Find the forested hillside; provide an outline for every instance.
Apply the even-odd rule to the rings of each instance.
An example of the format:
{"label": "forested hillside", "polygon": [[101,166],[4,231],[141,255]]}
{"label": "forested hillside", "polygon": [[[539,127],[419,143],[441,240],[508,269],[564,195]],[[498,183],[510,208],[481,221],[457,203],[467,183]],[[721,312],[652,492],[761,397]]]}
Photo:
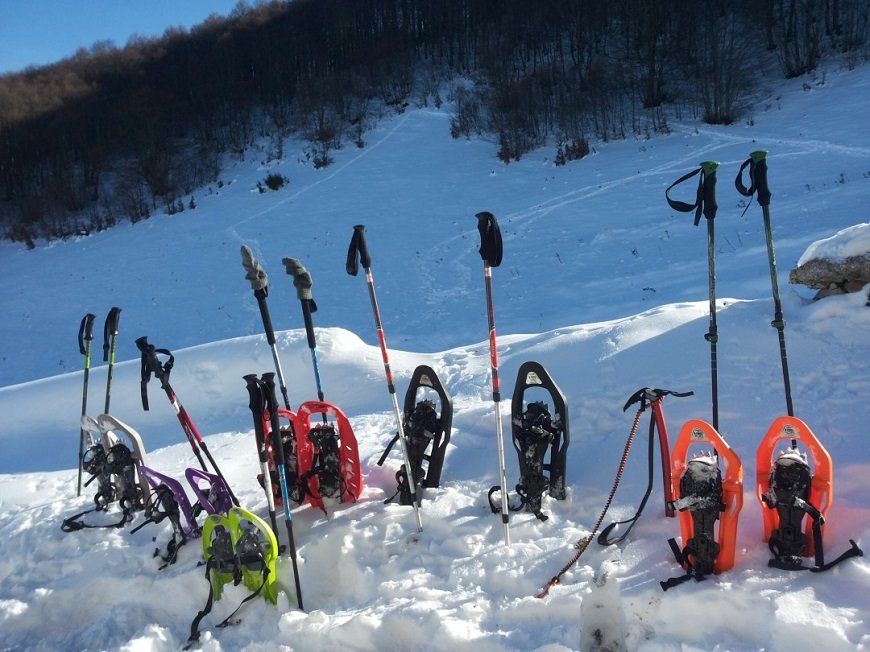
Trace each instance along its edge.
{"label": "forested hillside", "polygon": [[[366,133],[385,113],[409,106],[452,104],[450,127],[453,137],[492,137],[494,155],[506,164],[543,145],[552,146],[557,165],[588,154],[591,142],[667,131],[669,121],[688,114],[719,125],[753,117],[743,111],[760,81],[771,76],[792,77],[814,71],[826,57],[854,67],[870,57],[870,5],[864,0],[747,0],[686,2],[679,0],[498,0],[300,0],[240,5],[227,19],[214,17],[189,31],[173,28],[157,39],[135,39],[122,47],[100,42],[57,64],[0,77],[0,230],[5,238],[35,246],[40,239],[62,238],[111,227],[121,220],[139,221],[156,212],[176,213],[196,208],[196,192],[220,180],[221,160],[227,155],[244,158],[255,148],[263,160],[285,158],[284,142],[293,135],[308,143],[302,161],[317,168],[330,165],[332,151],[343,146],[366,147]],[[262,190],[279,188],[287,179],[266,176]]]}

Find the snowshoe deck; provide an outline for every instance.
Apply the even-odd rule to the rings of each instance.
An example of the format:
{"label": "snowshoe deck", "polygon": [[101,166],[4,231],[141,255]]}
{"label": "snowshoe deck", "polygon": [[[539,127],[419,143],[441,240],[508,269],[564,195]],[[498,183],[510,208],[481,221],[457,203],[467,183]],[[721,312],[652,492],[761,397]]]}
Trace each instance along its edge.
{"label": "snowshoe deck", "polygon": [[[363,483],[357,443],[349,421],[342,411],[332,404],[320,401],[309,401],[301,404],[295,416],[294,427],[297,439],[297,448],[300,479],[305,492],[304,501],[326,512],[324,500],[339,503],[357,500],[362,493]],[[324,415],[323,423],[313,423],[313,415]]]}
{"label": "snowshoe deck", "polygon": [[[181,483],[175,479],[146,466],[141,466],[139,471],[146,479],[155,492],[162,492],[169,491],[180,513],[184,518],[186,525],[181,526],[184,536],[188,538],[194,538],[201,535],[201,529],[196,521],[193,508],[187,495]],[[161,511],[166,512],[166,505],[160,507]],[[158,501],[152,498],[152,504]],[[158,523],[162,518],[153,521]]]}
{"label": "snowshoe deck", "polygon": [[[141,497],[141,503],[146,506],[150,504],[150,487],[144,476],[138,472],[139,467],[147,465],[147,457],[141,437],[137,431],[119,419],[109,414],[102,414],[95,418],[101,432],[104,446],[108,445],[112,446],[105,451],[109,456],[112,449],[118,442],[119,438],[125,439],[132,456],[136,468],[135,479],[129,476],[123,481],[127,484],[134,482],[138,483],[138,492]],[[130,496],[137,492],[131,487],[124,486],[121,493],[128,492]]]}
{"label": "snowshoe deck", "polygon": [[[407,446],[410,465],[413,471],[418,503],[422,498],[422,488],[435,488],[439,486],[447,447],[451,437],[453,409],[451,398],[431,367],[422,364],[414,370],[404,399],[402,424]],[[396,474],[397,492],[384,502],[390,503],[397,495],[401,505],[412,505],[412,497],[404,463]],[[389,442],[377,463],[380,467],[399,438],[398,432]],[[437,401],[430,398],[434,394]]]}
{"label": "snowshoe deck", "polygon": [[[440,487],[440,480],[447,446],[450,440],[452,429],[453,407],[452,400],[434,370],[427,365],[420,365],[414,370],[404,399],[403,410],[405,425],[404,430],[410,448],[409,453],[412,467],[418,466],[422,469],[423,460],[428,463],[419,486],[435,488]],[[438,405],[424,398],[418,401],[418,395],[427,389],[431,390],[438,396]],[[431,451],[426,454],[431,441]]]}
{"label": "snowshoe deck", "polygon": [[[716,574],[729,570],[734,565],[738,517],[742,504],[743,466],[738,456],[711,425],[701,420],[689,420],[682,427],[672,452],[671,467],[673,505],[679,512],[683,549],[681,564],[688,570],[694,567],[703,567],[697,579],[710,570]],[[725,476],[721,477],[716,456],[707,454],[688,460],[688,451],[691,445],[710,445],[726,465]],[[715,520],[719,520],[718,533],[714,528]]]}
{"label": "snowshoe deck", "polygon": [[276,537],[265,521],[245,508],[232,506],[227,514],[210,514],[203,524],[203,557],[209,569],[209,577],[213,600],[220,600],[225,585],[229,583],[236,585],[243,583],[248,590],[261,595],[270,603],[276,604],[278,594],[276,563],[279,553]]}
{"label": "snowshoe deck", "polygon": [[233,506],[232,496],[226,483],[222,477],[197,468],[188,468],[185,472],[185,476],[197,497],[198,503],[208,514],[227,513]]}
{"label": "snowshoe deck", "polygon": [[[776,506],[776,501],[765,500],[769,493],[771,481],[782,453],[778,457],[776,463],[773,458],[777,446],[787,442],[791,448],[793,442],[800,443],[812,457],[812,466],[811,481],[802,499],[817,509],[821,515],[823,523],[833,502],[833,464],[830,455],[808,426],[798,418],[784,416],[775,420],[762,440],[757,450],[756,461],[756,495],[763,508],[764,540],[769,541],[775,532],[779,533],[781,526],[780,513]],[[806,546],[801,556],[811,556],[815,553],[812,532],[812,519],[807,519],[805,534],[806,538]]]}
{"label": "snowshoe deck", "polygon": [[[526,361],[519,367],[511,404],[512,442],[518,456],[520,475],[516,490],[521,500],[521,505],[510,509],[517,511],[522,508],[533,513],[541,520],[548,519],[541,510],[542,499],[545,492],[555,499],[566,499],[565,476],[568,446],[570,441],[567,401],[564,394],[543,366],[535,361]],[[530,401],[527,393],[531,390],[542,390],[553,406],[552,414],[548,403],[543,400]],[[500,487],[493,487],[489,495],[491,507],[495,510],[492,495]]]}

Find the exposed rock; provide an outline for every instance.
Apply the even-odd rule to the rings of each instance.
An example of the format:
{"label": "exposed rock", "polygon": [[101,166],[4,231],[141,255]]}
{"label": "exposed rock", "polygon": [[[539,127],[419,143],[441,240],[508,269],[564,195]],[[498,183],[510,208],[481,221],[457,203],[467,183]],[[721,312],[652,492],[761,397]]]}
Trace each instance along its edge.
{"label": "exposed rock", "polygon": [[821,258],[813,258],[789,272],[789,282],[793,284],[801,284],[819,291],[815,298],[821,298],[828,295],[859,291],[870,282],[870,252],[857,256],[850,256],[840,260],[833,260]]}

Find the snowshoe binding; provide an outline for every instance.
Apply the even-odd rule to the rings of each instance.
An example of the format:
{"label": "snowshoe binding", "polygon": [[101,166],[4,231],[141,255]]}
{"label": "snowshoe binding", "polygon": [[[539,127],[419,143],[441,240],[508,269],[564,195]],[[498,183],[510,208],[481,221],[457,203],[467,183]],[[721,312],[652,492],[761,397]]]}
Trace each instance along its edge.
{"label": "snowshoe binding", "polygon": [[[332,404],[320,401],[308,401],[301,405],[296,414],[294,429],[297,434],[297,446],[301,484],[305,493],[304,501],[326,512],[325,501],[335,504],[358,500],[363,488],[363,480],[359,459],[358,446],[349,421],[342,411]],[[317,414],[323,414],[323,423],[312,424],[312,417]]]}
{"label": "snowshoe binding", "polygon": [[[434,371],[426,365],[420,365],[414,371],[404,400],[403,413],[403,429],[408,449],[408,455],[419,502],[422,498],[421,488],[435,488],[439,486],[447,446],[451,436],[453,411],[452,401]],[[396,474],[397,492],[384,503],[390,503],[398,496],[400,505],[409,505],[413,503],[406,470],[404,463]],[[399,437],[397,433],[388,444],[377,464],[381,466]],[[433,393],[437,396],[437,402],[426,396]],[[421,389],[424,393],[418,400]]]}
{"label": "snowshoe binding", "polygon": [[[806,424],[796,417],[780,417],[771,426],[757,451],[756,494],[763,508],[764,536],[774,557],[769,560],[769,566],[786,570],[808,570],[819,573],[853,556],[862,556],[863,553],[854,540],[850,540],[851,548],[833,561],[825,564],[823,546],[824,521],[833,502],[833,467],[831,457]],[[785,440],[791,440],[791,445],[773,460],[774,449]],[[815,563],[812,567],[805,566],[801,557],[814,557]],[[812,470],[807,454],[797,447],[799,441],[812,456]]]}
{"label": "snowshoe binding", "polygon": [[[554,498],[561,500],[566,499],[565,476],[567,448],[569,444],[569,428],[566,398],[542,365],[528,360],[520,366],[511,404],[512,422],[512,441],[519,459],[520,479],[515,489],[520,498],[520,504],[510,506],[511,511],[519,511],[524,508],[544,522],[548,518],[542,511],[542,500],[545,492]],[[550,412],[549,405],[544,401],[526,401],[526,392],[531,389],[540,389],[546,392],[553,404],[554,413]],[[494,485],[488,495],[492,511],[497,514],[500,510],[493,497],[501,488]],[[549,462],[545,461],[549,451]]]}
{"label": "snowshoe binding", "polygon": [[[101,415],[95,419],[84,415],[81,420],[82,427],[87,433],[88,446],[83,455],[82,464],[85,471],[91,475],[85,487],[98,480],[98,488],[94,500],[95,507],[70,516],[61,523],[61,530],[68,532],[85,528],[122,527],[133,520],[135,512],[150,506],[150,491],[148,483],[138,470],[146,461],[144,448],[137,432],[122,422],[108,415]],[[123,512],[120,521],[106,524],[88,524],[80,520],[87,514],[97,511],[107,511],[116,501]]]}
{"label": "snowshoe binding", "polygon": [[192,506],[184,489],[179,481],[143,465],[139,470],[153,489],[149,506],[145,510],[146,520],[130,532],[133,533],[151,523],[158,524],[168,518],[172,528],[172,536],[167,545],[165,553],[161,553],[160,549],[154,550],[154,556],[162,559],[163,563],[158,570],[162,570],[177,560],[178,549],[190,539],[201,536],[201,530],[196,521],[196,510]]}
{"label": "snowshoe binding", "polygon": [[185,472],[185,476],[197,498],[197,505],[194,509],[204,510],[207,514],[226,514],[234,505],[231,493],[227,484],[221,476],[196,468],[188,468]]}
{"label": "snowshoe binding", "polygon": [[279,553],[276,537],[265,521],[246,509],[232,506],[226,515],[210,514],[203,525],[203,554],[206,570],[205,575],[209,585],[209,594],[206,604],[191,623],[191,632],[185,649],[190,649],[200,638],[199,626],[203,618],[211,612],[214,603],[222,597],[224,587],[228,584],[236,586],[242,584],[251,592],[234,611],[215,627],[221,628],[239,623],[234,618],[244,604],[261,595],[271,604],[277,604],[278,587],[277,582],[276,563]]}
{"label": "snowshoe binding", "polygon": [[[660,583],[664,591],[690,579],[701,580],[712,574],[718,574],[732,568],[734,563],[737,522],[742,503],[743,466],[739,458],[712,426],[701,420],[690,420],[684,424],[674,448],[671,461],[672,493],[674,499],[670,506],[679,512],[683,548],[672,538],[668,542],[677,562],[686,570],[686,574]],[[710,444],[715,452],[704,453],[688,460],[688,447],[695,444]],[[726,472],[723,478],[719,464],[720,458],[725,460]]]}

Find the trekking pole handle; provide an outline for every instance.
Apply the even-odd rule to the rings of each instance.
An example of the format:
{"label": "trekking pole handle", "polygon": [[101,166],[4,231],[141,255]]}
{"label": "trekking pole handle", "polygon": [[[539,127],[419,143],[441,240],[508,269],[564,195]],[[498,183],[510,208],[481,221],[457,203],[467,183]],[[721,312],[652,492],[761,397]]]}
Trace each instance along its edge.
{"label": "trekking pole handle", "polygon": [[367,248],[364,231],[366,226],[360,224],[354,226],[354,230],[348,251],[346,266],[346,270],[349,275],[356,276],[358,272],[358,265],[361,262],[364,269],[368,270],[371,266],[371,259]]}
{"label": "trekking pole handle", "polygon": [[[260,401],[255,400],[260,396],[258,383],[259,377],[255,374],[248,374],[243,376],[249,395],[249,408],[254,415],[256,420],[257,414],[257,409],[260,405]],[[262,422],[262,414],[259,414],[260,420]]]}
{"label": "trekking pole handle", "polygon": [[317,310],[316,302],[314,302],[312,293],[313,281],[311,275],[308,271],[298,260],[291,258],[283,258],[282,262],[288,275],[292,275],[294,285],[297,291],[297,296],[300,301],[302,307],[304,323],[306,331],[309,348],[313,350],[316,345],[311,314]]}
{"label": "trekking pole handle", "polygon": [[715,193],[716,183],[716,173],[719,163],[715,161],[707,161],[700,164],[703,172],[703,195],[702,199],[703,205],[703,214],[706,219],[711,220],[715,218],[718,207],[716,201]]}
{"label": "trekking pole handle", "polygon": [[143,360],[147,364],[148,370],[152,372],[163,384],[165,376],[165,372],[164,367],[157,356],[155,347],[148,343],[146,335],[136,339],[135,344],[142,354]]}
{"label": "trekking pole handle", "polygon": [[[758,196],[758,202],[763,208],[769,206],[771,197],[767,179],[766,150],[758,150],[751,153],[749,158],[742,164],[735,179],[735,187],[740,194],[746,197],[751,197],[757,190]],[[749,166],[750,185],[747,189],[743,182],[743,172]]]}
{"label": "trekking pole handle", "polygon": [[250,282],[252,289],[255,293],[261,292],[266,295],[268,287],[268,275],[264,269],[257,260],[249,246],[241,245],[242,265],[246,272],[245,278]]}
{"label": "trekking pole handle", "polygon": [[499,225],[494,215],[487,211],[476,213],[475,217],[478,219],[478,227],[481,243],[479,252],[485,264],[491,267],[496,267],[500,265],[502,258],[503,243]]}
{"label": "trekking pole handle", "polygon": [[117,307],[112,307],[107,315],[105,325],[105,329],[108,334],[114,335],[118,335],[119,321],[121,308]]}
{"label": "trekking pole handle", "polygon": [[87,313],[83,318],[81,322],[78,337],[79,347],[81,355],[87,355],[88,351],[85,342],[90,342],[93,338],[93,325],[95,318],[95,314]]}
{"label": "trekking pole handle", "polygon": [[108,362],[109,356],[109,352],[110,346],[109,341],[110,337],[115,338],[118,334],[119,321],[121,310],[121,308],[117,307],[112,307],[107,315],[104,328],[103,360]]}
{"label": "trekking pole handle", "polygon": [[[759,204],[763,207],[769,206],[772,194],[769,189],[767,177],[767,168],[766,159],[767,151],[763,150],[759,150],[751,153],[749,161],[750,163],[750,172],[751,184],[757,192],[757,199]],[[743,169],[741,166],[741,174]]]}

